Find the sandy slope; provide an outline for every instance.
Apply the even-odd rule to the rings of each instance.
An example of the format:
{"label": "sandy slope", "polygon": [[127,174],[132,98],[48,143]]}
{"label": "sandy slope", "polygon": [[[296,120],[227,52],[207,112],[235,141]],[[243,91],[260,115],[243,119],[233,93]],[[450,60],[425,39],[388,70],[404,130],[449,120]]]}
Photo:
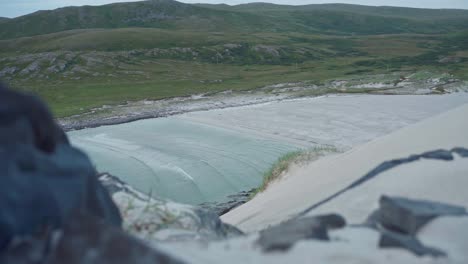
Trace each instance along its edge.
{"label": "sandy slope", "polygon": [[[468,147],[468,103],[455,109],[402,129],[394,133],[377,139],[339,155],[328,157],[300,168],[294,168],[280,181],[275,183],[267,190],[248,203],[230,212],[222,217],[225,222],[233,224],[246,231],[252,231],[259,230],[293,216],[315,203],[345,187],[384,161],[441,148],[449,149],[457,146]],[[363,190],[358,188],[342,197],[320,207],[311,213],[340,210],[352,221],[360,222],[375,206],[375,198],[381,193],[401,194],[416,197],[430,198],[431,193],[437,193],[435,200],[439,199],[464,205],[468,205],[468,196],[466,192],[467,181],[463,174],[467,168],[466,161],[462,162],[457,160],[457,165],[450,168],[446,174],[442,171],[431,171],[431,166],[426,166],[422,163],[410,165],[419,167],[397,168],[401,170],[408,170],[404,174],[409,175],[418,170],[419,177],[403,179],[395,179],[384,175],[374,183],[373,187],[362,186]],[[360,207],[365,209],[357,213],[352,210]],[[395,181],[401,181],[401,186]],[[402,188],[406,185],[412,188]]]}

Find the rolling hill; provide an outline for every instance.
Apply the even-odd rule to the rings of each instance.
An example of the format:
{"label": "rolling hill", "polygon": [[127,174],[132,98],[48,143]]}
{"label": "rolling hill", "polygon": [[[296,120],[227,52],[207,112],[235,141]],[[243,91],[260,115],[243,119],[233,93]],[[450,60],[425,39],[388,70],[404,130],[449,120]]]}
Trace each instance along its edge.
{"label": "rolling hill", "polygon": [[346,4],[316,4],[297,6],[279,5],[267,3],[250,3],[233,6],[225,5],[204,5],[207,7],[213,6],[212,7],[221,9],[251,12],[258,12],[297,11],[311,11],[320,10],[325,11],[348,12],[366,15],[382,16],[389,17],[428,21],[428,20],[455,19],[467,19],[468,14],[468,10],[454,9],[434,9],[412,8],[402,7],[380,6],[370,6]]}
{"label": "rolling hill", "polygon": [[105,104],[117,104],[130,100],[155,99],[232,90],[250,90],[280,83],[321,83],[342,78],[360,78],[364,75],[383,74],[392,78],[402,73],[424,71],[448,74],[468,80],[468,53],[467,38],[468,10],[442,10],[384,7],[373,7],[337,4],[329,5],[287,6],[259,3],[233,6],[200,4],[192,5],[169,0],[153,0],[140,2],[120,3],[98,6],[67,7],[48,11],[41,11],[11,19],[0,19],[0,79],[14,87],[36,93],[46,99],[57,116],[66,116],[85,112]]}
{"label": "rolling hill", "polygon": [[114,28],[138,27],[213,32],[290,32],[335,34],[339,35],[360,34],[377,34],[420,33],[431,34],[464,29],[468,22],[468,10],[440,10],[386,7],[372,7],[340,4],[328,5],[288,6],[258,3],[234,6],[222,5],[196,5],[186,4],[171,0],[152,0],[139,2],[121,3],[97,6],[67,7],[49,11],[40,11],[27,15],[4,21],[0,25],[0,39],[7,39],[45,34],[77,29]]}
{"label": "rolling hill", "polygon": [[245,12],[234,12],[205,8],[169,0],[152,0],[148,1],[110,4],[101,6],[92,6],[70,7],[47,11],[40,11],[6,21],[0,25],[0,39],[4,39],[45,34],[77,29],[112,28],[139,27],[169,29],[174,30],[183,29],[197,31],[249,31],[253,29],[275,28],[274,21]]}

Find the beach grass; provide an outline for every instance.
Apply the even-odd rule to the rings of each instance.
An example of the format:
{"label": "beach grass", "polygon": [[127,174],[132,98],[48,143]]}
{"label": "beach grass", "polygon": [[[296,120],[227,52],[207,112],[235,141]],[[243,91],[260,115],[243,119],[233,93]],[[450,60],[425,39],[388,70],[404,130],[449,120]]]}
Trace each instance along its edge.
{"label": "beach grass", "polygon": [[262,192],[266,190],[273,182],[278,180],[288,172],[292,166],[296,165],[298,166],[302,166],[309,163],[314,161],[324,156],[339,152],[338,148],[331,146],[317,146],[312,148],[304,150],[300,150],[287,153],[279,158],[270,168],[269,170],[264,173],[263,177],[263,181],[261,185],[251,194],[250,199],[254,198],[257,194]]}

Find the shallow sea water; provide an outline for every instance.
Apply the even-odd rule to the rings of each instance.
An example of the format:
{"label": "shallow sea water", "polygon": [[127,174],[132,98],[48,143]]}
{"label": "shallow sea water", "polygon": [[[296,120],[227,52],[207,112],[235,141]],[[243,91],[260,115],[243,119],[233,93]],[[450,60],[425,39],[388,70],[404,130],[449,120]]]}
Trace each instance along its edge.
{"label": "shallow sea water", "polygon": [[204,125],[174,118],[165,118],[140,121],[119,125],[82,130],[69,133],[73,144],[87,152],[95,163],[99,171],[110,172],[140,190],[151,195],[164,197],[179,202],[194,204],[210,201],[219,201],[224,199],[227,195],[253,188],[261,183],[263,174],[282,155],[298,148],[292,145],[248,135],[227,129]]}

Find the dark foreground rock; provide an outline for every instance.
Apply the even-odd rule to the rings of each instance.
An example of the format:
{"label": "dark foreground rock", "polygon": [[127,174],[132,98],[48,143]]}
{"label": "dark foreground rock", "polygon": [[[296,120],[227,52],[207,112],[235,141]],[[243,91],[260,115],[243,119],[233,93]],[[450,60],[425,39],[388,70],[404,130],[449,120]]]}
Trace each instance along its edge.
{"label": "dark foreground rock", "polygon": [[[60,144],[68,144],[68,140],[63,130],[57,125],[45,104],[38,98],[34,96],[12,91],[0,83],[0,145],[13,145],[19,142],[27,143],[32,145],[37,149],[44,152],[51,153],[55,150],[56,146]],[[19,122],[25,127],[21,130],[17,130],[14,134],[9,128]]]}
{"label": "dark foreground rock", "polygon": [[99,218],[109,224],[117,227],[121,226],[121,217],[118,209],[107,192],[97,179],[94,167],[85,154],[69,145],[65,134],[54,122],[47,109],[37,98],[25,95],[0,87],[0,230],[0,251],[8,245],[13,238],[22,237],[42,233],[46,230],[60,229],[74,212],[78,212]]}
{"label": "dark foreground rock", "polygon": [[380,205],[377,216],[378,222],[387,229],[409,235],[416,235],[419,230],[430,221],[439,216],[458,216],[466,214],[466,209],[463,207],[436,202],[420,200],[415,200],[399,197],[382,196],[379,202]]}
{"label": "dark foreground rock", "polygon": [[306,239],[314,239],[326,241],[329,240],[328,230],[345,227],[346,223],[343,217],[335,214],[320,216],[308,217],[293,219],[273,227],[267,229],[261,232],[257,242],[262,248],[265,251],[286,250],[293,246],[298,241]]}
{"label": "dark foreground rock", "polygon": [[422,243],[418,240],[417,235],[419,230],[437,217],[446,216],[467,216],[465,207],[446,204],[432,201],[408,199],[401,197],[397,197],[381,196],[379,203],[379,209],[370,216],[367,222],[372,226],[381,231],[381,237],[379,243],[379,248],[400,248],[405,249],[419,256],[427,255],[434,257],[445,257],[447,254],[441,250],[427,246]]}
{"label": "dark foreground rock", "polygon": [[109,225],[96,218],[77,215],[71,220],[67,222],[62,231],[51,233],[47,236],[41,238],[39,237],[23,240],[13,244],[4,254],[0,255],[0,263],[5,264],[35,264],[39,263],[56,264],[131,264],[135,263],[142,264],[182,264],[183,262],[175,257],[158,249],[157,247],[149,247],[143,242],[125,233],[118,228]]}
{"label": "dark foreground rock", "polygon": [[464,157],[468,157],[468,149],[460,147],[455,147],[457,148],[453,148],[452,151],[453,153],[457,153],[459,156]]}
{"label": "dark foreground rock", "polygon": [[383,231],[381,235],[379,242],[379,248],[402,248],[407,250],[413,253],[418,256],[424,256],[426,255],[434,257],[443,257],[448,255],[446,253],[438,249],[429,247],[422,244],[419,240],[412,236],[397,233],[393,232],[387,232]]}

